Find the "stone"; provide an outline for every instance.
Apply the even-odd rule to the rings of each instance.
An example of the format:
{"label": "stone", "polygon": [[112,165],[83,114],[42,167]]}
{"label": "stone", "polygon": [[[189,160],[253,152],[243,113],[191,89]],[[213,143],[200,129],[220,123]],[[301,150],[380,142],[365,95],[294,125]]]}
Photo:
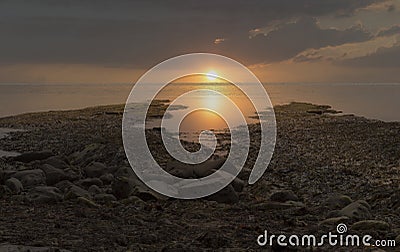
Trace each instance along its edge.
{"label": "stone", "polygon": [[326,219],[320,222],[319,225],[336,225],[342,223],[343,223],[350,220],[350,218],[346,216],[341,216],[339,217],[335,217]]}
{"label": "stone", "polygon": [[128,205],[133,204],[133,205],[142,207],[146,206],[147,203],[138,197],[136,196],[131,196],[125,199],[121,200],[121,203]]}
{"label": "stone", "polygon": [[0,184],[4,184],[6,180],[12,177],[12,175],[16,173],[16,171],[12,170],[1,170],[0,168]]}
{"label": "stone", "polygon": [[92,163],[85,167],[84,170],[85,173],[87,177],[92,178],[98,178],[107,173],[108,173],[108,170],[106,166],[102,163],[96,162],[92,162]]}
{"label": "stone", "polygon": [[399,245],[396,246],[399,246],[400,245],[400,236],[399,234],[395,239],[396,244],[399,244]]}
{"label": "stone", "polygon": [[82,186],[80,187],[88,188],[92,185],[95,185],[100,187],[103,186],[103,182],[98,178],[87,178],[85,179],[79,180],[77,183],[77,185]]}
{"label": "stone", "polygon": [[273,201],[280,202],[295,201],[299,201],[299,199],[296,194],[292,191],[288,190],[283,190],[285,191],[279,191],[274,193],[270,196],[270,200]]}
{"label": "stone", "polygon": [[55,187],[45,186],[38,186],[34,188],[33,188],[28,192],[27,199],[30,201],[38,202],[43,203],[55,203],[63,200],[63,197],[60,190],[59,189]]}
{"label": "stone", "polygon": [[117,177],[112,184],[112,192],[114,196],[118,199],[122,199],[127,198],[134,192],[134,186],[132,182],[129,178],[125,177]]}
{"label": "stone", "polygon": [[64,171],[58,168],[56,168],[49,164],[43,164],[40,169],[45,173],[46,177],[46,181],[47,185],[53,185],[61,181],[65,180],[69,180],[70,178]]}
{"label": "stone", "polygon": [[41,185],[46,185],[46,177],[43,171],[39,169],[35,169],[31,170],[27,170],[19,171],[13,174],[12,177],[17,178],[22,184],[25,189],[30,188]]}
{"label": "stone", "polygon": [[356,231],[363,230],[385,231],[389,230],[390,228],[389,224],[387,222],[376,220],[363,220],[355,223],[351,226],[351,229]]}
{"label": "stone", "polygon": [[108,185],[112,183],[114,180],[114,175],[110,173],[106,174],[102,174],[104,175],[100,176],[100,180],[102,181],[104,185]]}
{"label": "stone", "polygon": [[21,193],[23,190],[23,186],[21,182],[16,178],[9,178],[5,183],[6,186],[10,189],[12,193],[17,194]]}
{"label": "stone", "polygon": [[114,195],[110,194],[100,193],[101,194],[97,194],[94,196],[94,200],[101,203],[108,203],[113,201],[117,201],[117,199]]}
{"label": "stone", "polygon": [[92,185],[88,188],[88,192],[93,195],[99,194],[103,192],[102,191],[98,186],[93,184],[94,185]]}
{"label": "stone", "polygon": [[221,190],[207,197],[206,199],[209,200],[215,201],[219,203],[223,203],[230,204],[237,203],[239,200],[239,198],[232,185],[229,185],[227,186]]}
{"label": "stone", "polygon": [[67,169],[70,167],[69,163],[67,163],[68,161],[69,160],[64,157],[57,156],[53,156],[48,158],[43,161],[44,163],[50,165],[54,167],[62,170]]}
{"label": "stone", "polygon": [[100,206],[91,200],[84,197],[78,197],[77,199],[77,203],[83,206],[91,208],[97,208]]}
{"label": "stone", "polygon": [[18,156],[14,157],[14,160],[17,161],[25,163],[27,163],[38,160],[43,160],[53,156],[53,153],[49,151],[42,151],[38,152],[30,152],[24,153]]}
{"label": "stone", "polygon": [[62,180],[64,181],[61,181],[54,185],[56,187],[62,191],[63,193],[67,192],[67,191],[70,187],[74,185],[71,181],[67,180]]}
{"label": "stone", "polygon": [[261,210],[282,210],[298,208],[304,208],[305,206],[303,203],[299,202],[292,201],[282,202],[271,201],[267,201],[267,202],[258,203],[252,206],[254,209]]}
{"label": "stone", "polygon": [[72,185],[68,190],[66,194],[65,195],[65,199],[75,199],[79,197],[91,198],[90,193],[84,189],[81,188],[75,185]]}
{"label": "stone", "polygon": [[4,185],[0,185],[0,198],[2,198],[6,196],[11,194],[12,193],[10,189],[9,187],[8,189],[8,187]]}
{"label": "stone", "polygon": [[324,203],[325,207],[331,210],[334,210],[341,209],[348,205],[352,203],[353,201],[349,196],[343,195],[335,195],[331,197]]}
{"label": "stone", "polygon": [[246,183],[242,180],[236,177],[231,183],[231,184],[236,192],[242,192],[244,188],[245,184]]}
{"label": "stone", "polygon": [[367,219],[371,217],[370,210],[370,206],[366,201],[362,200],[358,200],[348,205],[339,211],[338,212],[338,216],[346,216],[352,219],[357,220],[363,220]]}

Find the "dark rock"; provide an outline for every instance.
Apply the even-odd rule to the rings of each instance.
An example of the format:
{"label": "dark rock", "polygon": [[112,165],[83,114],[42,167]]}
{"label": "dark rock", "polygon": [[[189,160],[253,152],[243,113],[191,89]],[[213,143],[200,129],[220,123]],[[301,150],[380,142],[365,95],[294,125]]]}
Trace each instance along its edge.
{"label": "dark rock", "polygon": [[12,193],[17,194],[21,193],[23,190],[23,186],[21,182],[16,178],[9,178],[5,183],[6,186],[10,189]]}
{"label": "dark rock", "polygon": [[59,189],[55,187],[45,186],[37,186],[29,191],[27,197],[28,200],[31,201],[43,203],[55,203],[63,200],[63,197],[60,190]]}
{"label": "dark rock", "polygon": [[336,225],[341,223],[345,223],[345,222],[350,220],[349,217],[345,216],[340,216],[342,217],[335,217],[326,219],[320,222],[319,225]]}
{"label": "dark rock", "polygon": [[88,188],[88,192],[93,195],[99,194],[103,192],[102,191],[97,185],[94,184],[92,185]]}
{"label": "dark rock", "polygon": [[102,153],[102,150],[106,147],[102,144],[95,143],[93,144],[87,145],[82,151],[73,153],[73,154],[69,156],[69,160],[70,159],[72,164],[78,164],[82,166],[86,166],[92,162],[100,158],[99,153]]}
{"label": "dark rock", "polygon": [[103,186],[103,182],[98,178],[87,178],[85,179],[79,180],[77,183],[77,185],[82,186],[80,187],[88,188],[92,185],[95,185],[100,187]]}
{"label": "dark rock", "polygon": [[197,241],[201,242],[202,246],[209,248],[215,249],[219,249],[227,246],[230,242],[229,238],[222,233],[218,230],[213,230],[212,232],[208,231],[204,233],[196,239]]}
{"label": "dark rock", "polygon": [[103,184],[107,185],[111,184],[114,180],[114,175],[113,175],[109,173],[107,174],[105,174],[100,177],[100,178],[103,183]]}
{"label": "dark rock", "polygon": [[376,230],[382,231],[386,231],[390,229],[390,227],[388,223],[383,221],[375,220],[365,220],[361,221],[354,223],[351,227],[352,230],[363,230],[368,231],[366,230],[371,230],[378,231]]}
{"label": "dark rock", "polygon": [[81,188],[75,185],[72,185],[68,190],[66,194],[65,195],[65,199],[75,199],[79,197],[91,198],[90,193],[84,189]]}
{"label": "dark rock", "polygon": [[28,246],[22,245],[4,244],[0,244],[0,251],[9,252],[56,252],[54,251],[61,252],[70,252],[70,250],[54,248],[55,247],[44,247]]}
{"label": "dark rock", "polygon": [[343,195],[335,195],[331,197],[330,197],[324,204],[326,208],[332,210],[341,209],[350,204],[353,202],[351,198],[349,196]]}
{"label": "dark rock", "polygon": [[24,153],[18,156],[14,157],[14,160],[17,161],[27,163],[38,160],[43,160],[53,156],[53,153],[49,151],[42,151],[40,152],[30,152]]}
{"label": "dark rock", "polygon": [[45,185],[46,183],[46,177],[43,171],[39,169],[36,169],[32,170],[27,170],[19,171],[10,176],[17,178],[22,184],[25,189],[35,187],[33,186]]}
{"label": "dark rock", "polygon": [[338,210],[338,215],[341,216],[346,216],[352,219],[357,220],[363,220],[367,219],[371,217],[370,210],[370,206],[366,201],[362,200],[358,200],[348,205],[339,211]]}
{"label": "dark rock", "polygon": [[118,199],[122,199],[127,198],[134,192],[134,186],[132,182],[129,178],[125,177],[117,177],[112,184],[112,192],[114,196]]}
{"label": "dark rock", "polygon": [[270,198],[272,201],[280,202],[295,201],[299,201],[299,199],[296,194],[293,191],[287,190],[283,191],[279,191],[274,193],[270,196]]}
{"label": "dark rock", "polygon": [[9,187],[8,187],[4,185],[0,185],[0,199],[11,194],[12,193]]}
{"label": "dark rock", "polygon": [[55,156],[48,158],[43,161],[46,164],[48,164],[54,167],[62,170],[67,169],[71,166],[67,163],[68,161],[65,157]]}
{"label": "dark rock", "polygon": [[94,178],[98,178],[107,173],[108,173],[108,170],[106,166],[102,163],[96,162],[92,162],[92,163],[84,168],[84,171],[87,177]]}
{"label": "dark rock", "polygon": [[100,207],[100,206],[91,200],[87,198],[83,197],[78,197],[77,199],[77,203],[83,206],[91,208],[96,208]]}
{"label": "dark rock", "polygon": [[64,180],[62,181],[61,181],[54,185],[56,187],[62,191],[63,193],[67,192],[70,187],[74,185],[73,183],[68,180]]}
{"label": "dark rock", "polygon": [[66,180],[70,180],[70,176],[69,176],[62,170],[58,168],[52,167],[54,166],[47,164],[43,164],[40,169],[45,173],[46,177],[46,181],[47,185],[53,185],[61,181]]}
{"label": "dark rock", "polygon": [[117,201],[117,199],[114,195],[110,194],[109,194],[99,193],[101,194],[97,194],[94,196],[94,200],[101,203],[108,203],[113,201]]}
{"label": "dark rock", "polygon": [[229,185],[227,186],[221,190],[205,198],[208,200],[217,201],[215,202],[222,203],[230,204],[237,203],[239,200],[239,198],[232,185]]}

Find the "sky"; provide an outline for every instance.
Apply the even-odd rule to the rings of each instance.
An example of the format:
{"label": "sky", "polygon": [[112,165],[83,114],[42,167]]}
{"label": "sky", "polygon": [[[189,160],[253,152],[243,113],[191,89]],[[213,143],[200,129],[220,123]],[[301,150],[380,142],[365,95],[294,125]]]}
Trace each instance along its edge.
{"label": "sky", "polygon": [[400,81],[400,0],[262,0],[245,1],[219,0],[215,1],[173,0],[158,1],[152,0],[131,1],[83,0],[0,0],[0,83],[133,83],[148,69],[169,58],[187,53],[204,52],[217,53],[237,60],[251,69],[262,82],[363,82],[396,83]]}

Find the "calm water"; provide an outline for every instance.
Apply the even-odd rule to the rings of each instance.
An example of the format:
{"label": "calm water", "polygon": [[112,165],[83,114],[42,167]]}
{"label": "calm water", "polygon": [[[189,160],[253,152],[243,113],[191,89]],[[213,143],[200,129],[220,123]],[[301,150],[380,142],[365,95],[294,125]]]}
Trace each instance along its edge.
{"label": "calm water", "polygon": [[[350,113],[364,116],[369,118],[378,119],[386,121],[400,121],[400,84],[264,84],[265,87],[269,94],[271,100],[274,105],[288,103],[293,101],[310,102],[320,104],[330,104],[334,109],[341,110],[345,113]],[[63,110],[74,109],[97,105],[125,103],[132,86],[131,84],[86,84],[82,85],[72,84],[0,84],[0,117],[29,112],[56,110]],[[229,90],[229,84],[221,84],[212,85],[207,83],[207,86],[216,90],[224,90],[229,95],[235,98],[236,92]],[[181,84],[181,91],[187,90],[195,88],[196,84]],[[164,97],[177,96],[172,89],[162,93]],[[253,94],[256,98],[258,94]]]}

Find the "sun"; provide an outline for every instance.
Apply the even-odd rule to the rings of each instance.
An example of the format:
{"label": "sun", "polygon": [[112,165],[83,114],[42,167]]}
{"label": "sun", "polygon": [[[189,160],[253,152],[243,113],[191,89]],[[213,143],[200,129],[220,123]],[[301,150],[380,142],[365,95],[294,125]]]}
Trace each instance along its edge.
{"label": "sun", "polygon": [[206,77],[208,81],[215,81],[218,77],[217,73],[216,72],[211,70],[212,71],[207,72],[205,77]]}

